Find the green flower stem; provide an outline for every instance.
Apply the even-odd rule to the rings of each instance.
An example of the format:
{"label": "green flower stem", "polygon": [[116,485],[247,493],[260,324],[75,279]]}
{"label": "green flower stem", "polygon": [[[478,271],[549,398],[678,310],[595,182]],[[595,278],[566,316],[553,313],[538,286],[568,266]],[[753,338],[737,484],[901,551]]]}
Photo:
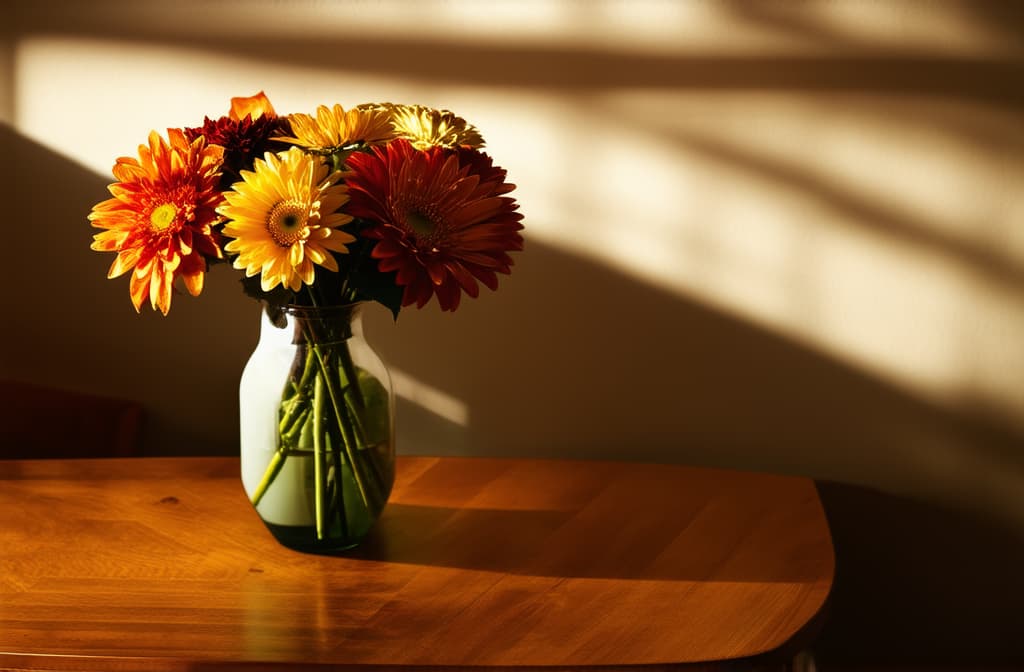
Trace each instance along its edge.
{"label": "green flower stem", "polygon": [[296,447],[296,451],[304,451],[308,452],[313,450],[313,424],[312,411],[307,416],[303,423]]}
{"label": "green flower stem", "polygon": [[346,396],[352,398],[354,406],[361,412],[365,407],[365,401],[363,397],[361,389],[358,383],[358,378],[352,358],[348,347],[342,349],[340,353],[341,367],[343,378],[347,383],[347,392]]}
{"label": "green flower stem", "polygon": [[303,395],[296,389],[291,396],[282,401],[281,408],[282,412],[278,425],[279,434],[283,435],[288,433],[298,422],[302,414],[306,409],[302,403]]}
{"label": "green flower stem", "polygon": [[375,482],[379,489],[384,480],[384,475],[378,462],[376,453],[368,449],[376,445],[376,442],[370,442],[363,417],[367,409],[366,403],[354,364],[348,349],[344,348],[340,352],[342,378],[347,383],[344,388],[346,404],[354,420],[354,430],[356,443],[362,454],[366,456],[366,460],[369,464]]}
{"label": "green flower stem", "polygon": [[252,497],[252,502],[254,506],[258,505],[268,488],[282,468],[286,457],[283,450],[278,449],[274,454],[265,472]]}
{"label": "green flower stem", "polygon": [[330,492],[328,496],[333,505],[333,510],[339,521],[343,537],[349,537],[346,509],[344,499],[343,477],[341,455],[340,449],[332,444],[331,433],[326,433],[325,437],[327,454],[331,457],[330,470],[334,477],[329,477]]}
{"label": "green flower stem", "polygon": [[[350,415],[352,422],[351,428],[354,442],[357,449],[362,450],[369,446],[366,437],[366,432],[362,418],[363,408],[357,407],[352,397],[351,391],[353,387],[359,386],[346,381],[341,384],[342,397],[344,401],[346,410]],[[345,380],[345,374],[341,372],[343,380]]]}
{"label": "green flower stem", "polygon": [[[364,502],[370,508],[373,501],[361,467],[358,462],[354,445],[355,441],[350,424],[347,420],[347,416],[343,402],[339,403],[338,395],[335,390],[335,386],[327,382],[327,389],[338,425],[342,432],[349,463]],[[329,368],[319,345],[314,345],[313,349],[317,356],[322,371],[327,371]]]}
{"label": "green flower stem", "polygon": [[311,353],[307,352],[304,367],[303,373],[297,386],[300,391],[308,387],[310,378],[314,374],[315,368],[315,360]]}
{"label": "green flower stem", "polygon": [[323,459],[324,455],[323,436],[323,412],[324,380],[323,371],[315,377],[313,400],[313,438],[315,482],[315,506],[317,539],[323,539],[325,534],[324,525],[325,514],[324,509],[324,478]]}
{"label": "green flower stem", "polygon": [[310,419],[310,411],[308,406],[303,406],[301,411],[291,426],[285,430],[279,431],[282,447],[292,446],[297,447],[303,430]]}
{"label": "green flower stem", "polygon": [[294,395],[282,406],[284,412],[279,424],[279,430],[283,435],[301,412],[309,408],[303,403],[308,397],[308,391],[310,379],[315,370],[315,360],[312,352],[308,352],[305,360],[303,373],[298,383],[289,383],[289,386],[294,386]]}
{"label": "green flower stem", "polygon": [[359,438],[356,433],[356,425],[349,413],[347,406],[341,409],[345,417],[349,422],[344,424],[342,436],[345,443],[346,453],[352,466],[353,475],[357,478],[357,482],[364,497],[364,501],[369,507],[379,501],[379,485],[374,479],[374,474],[370,471],[365,459],[366,452],[360,448]]}

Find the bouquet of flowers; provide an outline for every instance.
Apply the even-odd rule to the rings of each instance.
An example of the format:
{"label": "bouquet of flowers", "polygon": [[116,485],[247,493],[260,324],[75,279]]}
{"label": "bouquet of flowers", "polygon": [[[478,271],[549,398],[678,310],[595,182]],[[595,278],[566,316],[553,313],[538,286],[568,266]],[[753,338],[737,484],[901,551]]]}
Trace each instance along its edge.
{"label": "bouquet of flowers", "polygon": [[497,273],[510,273],[510,251],[522,250],[521,218],[503,171],[481,149],[484,140],[474,127],[450,112],[415,105],[363,104],[347,111],[339,105],[319,107],[315,116],[299,113],[279,117],[262,91],[256,96],[232,99],[230,114],[195,128],[169,129],[167,140],[152,131],[148,144],[139,147],[139,158],[123,157],[116,160],[110,198],[96,205],[89,216],[93,226],[105,230],[95,235],[92,249],[118,253],[107,275],[112,279],[131,271],[129,293],[137,312],[148,297],[153,308],[167,314],[177,278],[192,296],[200,294],[209,264],[224,260],[245,273],[245,291],[273,306],[349,303],[359,300],[380,301],[397,316],[400,306],[424,306],[435,295],[442,310],[457,309],[462,291],[476,298],[480,284],[497,289]]}
{"label": "bouquet of flowers", "polygon": [[[228,263],[241,272],[244,292],[264,302],[269,319],[283,324],[285,312],[299,306],[316,310],[376,300],[397,316],[401,308],[414,304],[421,309],[435,296],[442,311],[456,310],[463,293],[477,298],[480,283],[495,291],[499,274],[509,274],[513,262],[509,253],[523,249],[521,217],[505,172],[482,150],[483,140],[476,128],[451,112],[417,105],[370,103],[351,108],[320,106],[314,114],[278,115],[262,91],[251,97],[232,98],[229,114],[194,127],[168,130],[166,139],[153,130],[136,157],[117,158],[110,197],[94,206],[88,218],[96,229],[92,250],[117,253],[107,277],[130,274],[129,295],[137,312],[146,301],[166,316],[178,284],[193,296],[200,295],[210,264]],[[353,522],[344,511],[341,476],[348,473],[368,511],[381,507],[390,487],[372,456],[375,390],[344,348],[320,347],[330,336],[326,322],[304,321],[296,341],[309,345],[300,350],[279,406],[276,453],[252,499],[256,505],[289,456],[312,445],[317,470],[314,500],[318,536],[328,535],[333,519],[341,528]]]}

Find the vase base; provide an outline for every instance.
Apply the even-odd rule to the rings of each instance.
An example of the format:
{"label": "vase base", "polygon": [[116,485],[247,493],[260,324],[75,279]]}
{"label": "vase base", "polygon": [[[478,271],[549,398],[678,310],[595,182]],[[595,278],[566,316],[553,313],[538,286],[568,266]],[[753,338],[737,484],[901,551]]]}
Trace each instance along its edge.
{"label": "vase base", "polygon": [[355,538],[349,537],[337,537],[317,538],[315,526],[295,526],[281,525],[263,521],[264,524],[279,543],[288,548],[302,552],[316,554],[331,554],[338,553],[355,548],[361,543],[362,537]]}

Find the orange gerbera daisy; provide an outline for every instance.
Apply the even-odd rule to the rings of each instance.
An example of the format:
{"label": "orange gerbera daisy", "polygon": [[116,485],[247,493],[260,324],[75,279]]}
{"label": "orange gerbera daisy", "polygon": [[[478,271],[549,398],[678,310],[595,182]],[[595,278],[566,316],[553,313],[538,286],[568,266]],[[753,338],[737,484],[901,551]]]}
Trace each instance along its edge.
{"label": "orange gerbera daisy", "polygon": [[139,159],[124,157],[118,159],[112,172],[119,181],[108,187],[113,197],[95,205],[88,218],[94,227],[106,229],[93,237],[92,250],[118,252],[108,272],[108,278],[117,277],[131,270],[130,297],[137,312],[148,295],[152,308],[168,314],[175,278],[181,277],[187,290],[195,297],[201,292],[208,259],[223,257],[211,226],[217,221],[216,209],[222,198],[217,188],[223,149],[199,137],[190,143],[180,129],[169,129],[167,142],[155,130],[149,134],[149,145],[139,145]]}
{"label": "orange gerbera daisy", "polygon": [[235,97],[231,98],[231,108],[229,112],[229,118],[234,121],[241,121],[248,116],[253,121],[265,116],[272,118],[276,116],[276,113],[266,94],[261,90],[256,95],[245,97]]}
{"label": "orange gerbera daisy", "polygon": [[378,241],[371,252],[382,272],[396,272],[396,282],[404,287],[402,306],[414,304],[422,308],[435,294],[442,310],[456,310],[463,291],[475,299],[479,293],[478,280],[492,290],[497,289],[497,273],[509,273],[512,262],[509,252],[523,249],[518,204],[505,194],[515,186],[504,182],[505,171],[492,165],[490,157],[472,149],[453,150],[437,147],[417,151],[408,140],[401,139],[367,153],[355,153],[346,164],[352,172],[345,175],[350,198],[346,211],[369,222],[363,234]]}

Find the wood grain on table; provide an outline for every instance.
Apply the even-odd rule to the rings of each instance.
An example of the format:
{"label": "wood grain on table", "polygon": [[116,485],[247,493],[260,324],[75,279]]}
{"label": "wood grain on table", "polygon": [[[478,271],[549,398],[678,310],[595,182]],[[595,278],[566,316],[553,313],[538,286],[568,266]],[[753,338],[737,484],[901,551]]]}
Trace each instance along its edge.
{"label": "wood grain on table", "polygon": [[835,561],[826,522],[813,482],[802,478],[678,466],[607,462],[513,459],[400,457],[395,491],[380,522],[363,546],[339,556],[304,555],[278,545],[251,509],[241,486],[237,458],[158,458],[0,462],[0,669],[200,671],[316,668],[357,669],[365,665],[515,668],[694,664],[755,656],[781,648],[819,616],[831,586]]}

